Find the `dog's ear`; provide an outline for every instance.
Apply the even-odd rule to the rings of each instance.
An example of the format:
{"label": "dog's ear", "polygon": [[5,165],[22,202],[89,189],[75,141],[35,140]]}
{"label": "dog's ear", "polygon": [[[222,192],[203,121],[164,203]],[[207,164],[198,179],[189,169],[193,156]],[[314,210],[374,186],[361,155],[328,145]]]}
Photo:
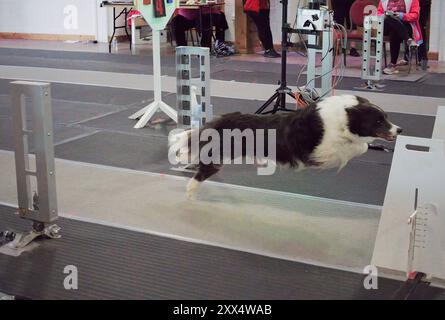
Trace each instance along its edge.
{"label": "dog's ear", "polygon": [[358,100],[358,105],[356,106],[365,105],[369,105],[370,103],[371,102],[367,99],[359,96],[356,96],[357,102]]}
{"label": "dog's ear", "polygon": [[359,134],[359,133],[361,129],[361,124],[362,122],[360,117],[360,113],[357,107],[358,106],[356,106],[345,109],[348,119],[347,124],[351,133],[355,134]]}

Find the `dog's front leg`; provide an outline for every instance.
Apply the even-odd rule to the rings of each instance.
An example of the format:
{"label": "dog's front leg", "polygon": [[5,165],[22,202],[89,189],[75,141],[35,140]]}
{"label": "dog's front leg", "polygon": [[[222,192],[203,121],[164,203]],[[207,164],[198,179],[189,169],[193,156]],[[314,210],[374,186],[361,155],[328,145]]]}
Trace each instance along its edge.
{"label": "dog's front leg", "polygon": [[190,200],[195,200],[196,198],[196,194],[198,187],[202,183],[194,178],[192,178],[187,185],[187,199]]}

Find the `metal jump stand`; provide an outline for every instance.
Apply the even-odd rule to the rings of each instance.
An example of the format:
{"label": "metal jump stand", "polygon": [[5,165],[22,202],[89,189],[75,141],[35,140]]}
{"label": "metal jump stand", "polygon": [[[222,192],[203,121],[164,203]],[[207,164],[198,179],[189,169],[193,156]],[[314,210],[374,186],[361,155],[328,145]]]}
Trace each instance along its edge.
{"label": "metal jump stand", "polygon": [[[288,15],[288,0],[281,0],[282,6],[282,38],[281,45],[282,49],[281,66],[281,75],[280,86],[275,92],[256,112],[256,114],[262,114],[275,113],[278,111],[293,111],[286,108],[286,96],[288,95],[294,99],[296,99],[292,91],[287,85],[287,48],[293,45],[288,42],[288,34],[297,33],[308,34],[308,62],[307,83],[306,88],[312,90],[315,86],[315,80],[321,77],[321,89],[320,96],[324,96],[330,93],[332,89],[333,57],[332,53],[334,40],[333,35],[332,20],[331,13],[327,10],[320,10],[320,1],[316,0],[309,1],[309,9],[299,9],[297,18],[302,19],[304,23],[296,29],[291,28],[287,21]],[[323,57],[321,75],[316,77],[316,54],[321,51]],[[324,37],[321,45],[316,44],[320,34]],[[265,111],[267,107],[273,103],[275,102],[272,110]],[[311,12],[310,16],[305,17],[304,12]],[[318,23],[317,27],[314,22]]]}
{"label": "metal jump stand", "polygon": [[152,29],[152,41],[153,63],[153,79],[154,101],[149,105],[138,111],[129,117],[129,119],[138,119],[138,121],[134,127],[138,129],[143,128],[157,111],[162,111],[175,122],[177,122],[177,111],[163,101],[162,102],[161,71],[160,35],[178,6],[180,1],[163,1],[151,1],[135,0],[135,5]]}
{"label": "metal jump stand", "polygon": [[[366,80],[366,85],[357,89],[363,89],[373,91],[382,91],[384,86],[374,83],[381,80],[382,68],[383,39],[384,17],[375,15],[369,15],[364,17],[364,28],[363,51],[363,57],[361,75],[362,79]],[[373,54],[372,44],[375,44],[375,50]]]}
{"label": "metal jump stand", "polygon": [[157,111],[161,110],[166,114],[173,120],[177,123],[177,112],[163,101],[162,100],[161,75],[161,68],[160,45],[160,30],[152,29],[153,45],[153,75],[154,97],[154,101],[149,105],[143,108],[135,113],[129,117],[129,119],[138,120],[138,121],[134,127],[139,129],[144,127],[149,122],[151,118]]}
{"label": "metal jump stand", "polygon": [[[209,48],[195,47],[188,47],[185,46],[176,48],[177,96],[178,122],[178,128],[185,129],[189,128],[194,129],[198,129],[213,118],[213,107],[211,104],[210,81],[210,52]],[[193,172],[197,167],[193,164],[188,164],[183,166],[170,168],[175,171],[188,172]],[[194,70],[193,58],[199,62],[198,70]]]}
{"label": "metal jump stand", "polygon": [[445,253],[443,245],[445,241],[445,201],[441,184],[445,177],[445,107],[439,107],[434,127],[432,139],[404,136],[399,136],[397,140],[386,192],[372,259],[371,263],[383,271],[392,274],[405,274],[407,279],[406,290],[401,290],[400,295],[405,296],[420,282],[445,284]]}
{"label": "metal jump stand", "polygon": [[[13,120],[15,151],[15,161],[17,181],[18,213],[21,218],[27,219],[33,222],[31,231],[24,233],[3,232],[4,237],[8,240],[7,246],[12,249],[24,248],[36,238],[42,236],[50,238],[59,238],[59,227],[53,223],[58,219],[56,189],[54,154],[52,113],[50,84],[33,82],[17,81],[12,83]],[[28,142],[32,136],[35,158],[35,169],[31,165]],[[26,98],[31,100],[28,110],[26,106]],[[31,184],[31,177],[36,177],[36,184]]]}
{"label": "metal jump stand", "polygon": [[[178,126],[185,127],[198,128],[213,118],[213,109],[210,99],[210,52],[209,48],[195,47],[184,47],[176,47],[177,94]],[[198,73],[198,77],[193,77],[192,62],[193,58],[198,59],[199,63]]]}

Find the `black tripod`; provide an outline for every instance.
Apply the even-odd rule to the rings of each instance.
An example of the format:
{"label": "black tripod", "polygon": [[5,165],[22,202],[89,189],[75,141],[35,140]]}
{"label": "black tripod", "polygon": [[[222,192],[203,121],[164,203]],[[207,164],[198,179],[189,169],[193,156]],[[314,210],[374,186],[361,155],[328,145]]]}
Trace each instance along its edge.
{"label": "black tripod", "polygon": [[[288,14],[288,0],[281,0],[282,8],[282,22],[281,59],[281,79],[279,83],[279,88],[275,92],[255,113],[258,114],[266,114],[270,113],[274,114],[278,111],[293,111],[286,108],[286,95],[288,95],[295,99],[291,89],[287,85],[287,76],[286,72],[287,60],[288,36],[290,29],[290,27],[287,22]],[[265,112],[265,109],[275,101],[275,103],[272,110]]]}

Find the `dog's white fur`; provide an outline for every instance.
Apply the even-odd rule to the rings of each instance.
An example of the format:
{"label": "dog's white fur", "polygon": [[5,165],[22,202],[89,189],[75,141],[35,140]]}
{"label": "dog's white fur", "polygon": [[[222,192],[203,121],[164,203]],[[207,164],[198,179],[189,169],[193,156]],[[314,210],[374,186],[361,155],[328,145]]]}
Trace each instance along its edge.
{"label": "dog's white fur", "polygon": [[374,137],[360,137],[350,132],[348,125],[348,119],[346,109],[353,107],[358,103],[357,98],[352,95],[344,95],[331,97],[318,103],[319,113],[323,121],[324,127],[324,134],[321,142],[314,151],[311,159],[318,163],[324,164],[318,168],[322,169],[337,168],[342,169],[351,159],[364,153],[368,150],[368,143],[374,140]]}

